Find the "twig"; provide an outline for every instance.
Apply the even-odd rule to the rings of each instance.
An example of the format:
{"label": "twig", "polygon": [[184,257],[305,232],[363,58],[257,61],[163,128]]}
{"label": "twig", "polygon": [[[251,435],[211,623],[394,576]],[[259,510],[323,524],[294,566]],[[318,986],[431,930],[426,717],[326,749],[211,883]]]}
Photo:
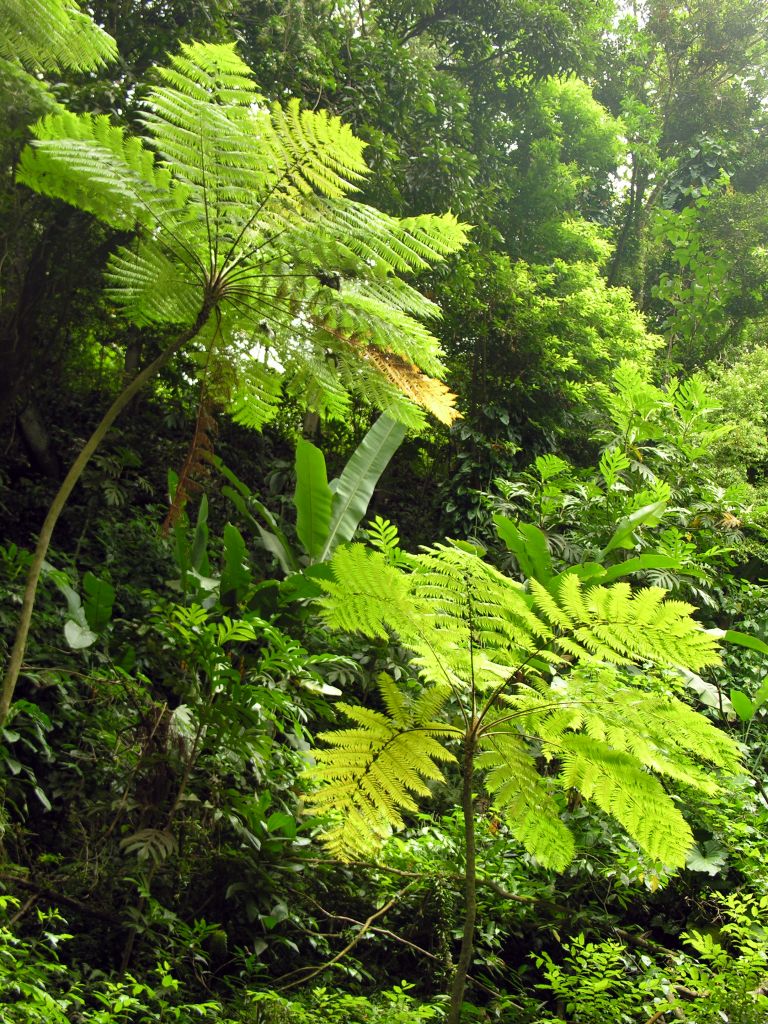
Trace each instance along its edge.
{"label": "twig", "polygon": [[[422,872],[410,871],[372,862],[360,862],[356,861],[343,865],[352,868],[363,868],[369,870],[376,870],[402,877],[427,880],[436,877],[449,881],[464,882],[464,876],[460,874],[443,872]],[[548,899],[514,894],[505,889],[493,879],[478,875],[477,885],[490,887],[501,897],[511,901],[529,904],[544,903],[552,903]],[[324,858],[303,858],[300,863],[320,865],[326,865],[339,864],[335,860]]]}
{"label": "twig", "polygon": [[0,880],[11,883],[34,894],[33,899],[35,901],[41,897],[54,903],[59,903],[73,908],[85,914],[114,924],[115,915],[89,906],[78,900],[38,885],[33,882],[22,879],[15,875],[0,873]]}
{"label": "twig", "polygon": [[21,920],[36,902],[38,898],[38,894],[33,894],[27,898],[23,904],[15,914],[10,918],[9,925],[12,927]]}
{"label": "twig", "polygon": [[672,1011],[673,1007],[667,1007],[659,1010],[654,1013],[646,1022],[646,1024],[655,1024],[666,1014]]}
{"label": "twig", "polygon": [[351,941],[337,954],[328,962],[316,968],[301,968],[282,977],[286,978],[293,974],[309,971],[305,977],[294,980],[285,985],[274,988],[278,992],[283,992],[297,985],[305,983],[328,969],[338,962],[351,951],[371,928],[373,922],[384,915],[412,888],[415,883],[411,882],[398,892],[386,903],[367,918]]}
{"label": "twig", "polygon": [[637,934],[618,927],[614,927],[613,932],[618,938],[627,943],[656,952],[665,954],[670,956],[674,955],[673,951],[657,942],[648,939],[645,934]]}
{"label": "twig", "polygon": [[511,901],[527,904],[550,903],[545,899],[540,899],[536,897],[520,895],[512,893],[507,890],[493,879],[483,876],[478,875],[477,880],[477,885],[489,887],[498,895],[504,899]]}

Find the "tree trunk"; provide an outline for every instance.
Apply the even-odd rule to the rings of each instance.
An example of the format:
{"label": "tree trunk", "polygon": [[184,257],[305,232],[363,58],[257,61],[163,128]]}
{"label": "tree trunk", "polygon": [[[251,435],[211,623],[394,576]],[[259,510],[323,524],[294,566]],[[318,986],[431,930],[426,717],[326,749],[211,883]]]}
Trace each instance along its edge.
{"label": "tree trunk", "polygon": [[90,459],[119,415],[145,383],[155,376],[174,354],[197,335],[210,317],[212,306],[206,301],[192,326],[181,334],[120,393],[78,455],[52,502],[41,529],[27,578],[19,620],[0,694],[0,727],[6,721],[25,653],[39,579],[56,523],[71,493]]}
{"label": "tree trunk", "polygon": [[39,411],[35,403],[30,400],[18,414],[18,422],[21,434],[34,464],[44,475],[53,480],[59,479],[60,474],[60,468],[58,460],[51,446],[49,436]]}
{"label": "tree trunk", "polygon": [[459,957],[452,983],[449,1013],[447,1019],[447,1024],[460,1024],[460,1017],[467,976],[472,959],[477,906],[476,889],[476,862],[473,784],[474,761],[476,746],[475,722],[472,724],[465,739],[462,798],[462,807],[465,837],[465,913],[462,940]]}

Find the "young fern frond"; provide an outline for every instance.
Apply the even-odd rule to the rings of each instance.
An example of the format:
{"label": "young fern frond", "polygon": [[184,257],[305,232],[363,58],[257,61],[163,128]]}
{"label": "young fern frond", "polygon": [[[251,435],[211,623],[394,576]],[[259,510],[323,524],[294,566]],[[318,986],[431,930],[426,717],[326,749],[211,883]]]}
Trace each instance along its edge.
{"label": "young fern frond", "polygon": [[383,674],[378,681],[387,714],[342,703],[337,705],[357,727],[321,734],[319,738],[329,745],[313,752],[316,764],[309,772],[309,777],[324,784],[307,798],[308,806],[317,814],[330,815],[334,822],[322,837],[332,854],[343,860],[370,855],[392,831],[403,827],[402,811],[417,811],[416,797],[429,797],[428,781],[440,782],[445,780],[437,763],[456,760],[440,741],[457,731],[432,718],[446,701],[446,692],[435,687],[412,704],[390,678]]}
{"label": "young fern frond", "polygon": [[79,114],[58,110],[41,119],[32,129],[37,142],[23,150],[16,172],[17,181],[92,214],[112,227],[131,230],[139,223],[152,222],[152,208],[160,202],[168,202],[170,198],[170,177],[167,171],[156,166],[151,152],[145,149],[139,139],[126,137],[124,129],[113,125],[105,115]]}
{"label": "young fern frond", "polygon": [[261,364],[252,360],[237,375],[236,383],[229,395],[229,404],[232,417],[235,422],[252,429],[260,429],[277,414],[282,393],[282,381],[279,375]]}
{"label": "young fern frond", "polygon": [[572,703],[570,729],[580,729],[593,738],[607,743],[614,749],[632,754],[644,765],[657,773],[708,793],[716,793],[720,788],[718,774],[735,772],[739,766],[738,750],[726,735],[690,707],[667,692],[647,692],[631,682],[633,678],[605,670],[591,671],[587,668],[571,672],[564,696]]}
{"label": "young fern frond", "polygon": [[371,638],[387,638],[391,632],[407,632],[416,626],[420,611],[409,590],[408,577],[388,562],[383,554],[369,551],[362,544],[356,543],[338,548],[330,563],[333,580],[319,582],[326,595],[320,601],[326,623],[333,629],[349,632],[358,632]]}
{"label": "young fern frond", "polygon": [[535,607],[549,622],[555,633],[552,645],[571,657],[620,664],[648,661],[660,666],[686,666],[694,671],[720,663],[716,643],[692,617],[693,606],[667,598],[667,592],[659,588],[646,588],[633,593],[628,583],[586,587],[574,573],[562,576],[554,595],[535,579],[528,581]]}
{"label": "young fern frond", "polygon": [[511,832],[525,848],[542,866],[556,870],[563,870],[572,860],[574,852],[574,838],[560,817],[560,808],[537,770],[535,760],[526,741],[507,726],[494,727],[492,719],[479,740],[480,752],[475,762],[477,768],[485,771],[484,786],[493,799],[494,807],[504,818]]}
{"label": "young fern frond", "polygon": [[658,780],[644,769],[637,759],[621,751],[614,750],[607,744],[583,735],[570,734],[563,737],[557,754],[562,765],[561,780],[566,787],[576,789],[587,799],[592,800],[606,813],[614,817],[649,856],[671,866],[682,866],[693,844],[693,836],[687,823]]}

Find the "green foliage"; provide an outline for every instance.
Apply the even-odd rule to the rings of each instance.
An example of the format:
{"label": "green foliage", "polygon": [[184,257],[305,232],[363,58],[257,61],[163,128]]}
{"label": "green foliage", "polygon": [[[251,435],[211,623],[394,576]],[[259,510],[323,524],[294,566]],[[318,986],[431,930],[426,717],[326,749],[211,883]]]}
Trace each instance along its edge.
{"label": "green foliage", "polygon": [[404,982],[379,993],[375,1000],[342,992],[336,992],[323,987],[314,989],[301,999],[291,1000],[272,993],[250,993],[250,999],[257,1010],[256,1024],[345,1024],[417,1024],[428,1021],[439,1021],[444,1019],[444,1012],[439,1005],[418,1002],[409,992],[414,986]]}
{"label": "green foliage", "polygon": [[[564,955],[561,962],[556,962],[546,953],[534,957],[535,964],[542,970],[545,981],[538,987],[548,990],[562,1002],[569,1019],[576,1024],[599,1024],[607,1020],[620,1024],[633,1024],[641,1014],[645,1017],[649,1015],[648,1008],[653,1006],[651,998],[655,990],[662,987],[663,982],[647,975],[638,975],[635,959],[619,942],[606,941],[598,943],[587,942],[583,935],[578,935],[563,945]],[[541,1017],[537,1024],[561,1019],[552,1017]]]}
{"label": "green foliage", "polygon": [[654,288],[654,296],[671,309],[663,327],[669,338],[668,356],[683,354],[689,365],[692,360],[700,364],[719,353],[729,326],[728,310],[740,286],[729,278],[730,265],[727,256],[708,245],[700,227],[701,211],[705,210],[712,193],[730,187],[728,176],[723,173],[711,186],[693,190],[693,202],[678,212],[668,209],[658,211],[654,223],[655,240],[666,242],[670,248],[674,271],[662,274]]}
{"label": "green foliage", "polygon": [[75,0],[4,0],[0,12],[0,58],[20,61],[33,69],[88,71],[94,70],[116,59],[117,51],[115,40],[95,24],[91,17],[82,12]]}
{"label": "green foliage", "polygon": [[419,699],[410,702],[388,677],[382,676],[378,682],[387,714],[341,703],[337,707],[359,727],[319,734],[331,748],[314,750],[313,778],[330,783],[313,793],[308,802],[314,813],[324,814],[332,811],[341,816],[342,823],[325,834],[324,839],[331,853],[342,858],[364,855],[396,829],[404,827],[400,809],[414,811],[418,808],[412,796],[428,797],[431,793],[425,781],[445,781],[437,762],[455,760],[439,741],[457,731],[434,719],[447,699],[447,693],[438,689],[426,690]]}
{"label": "green foliage", "polygon": [[[224,1021],[221,1004],[214,1000],[191,1002],[185,999],[167,961],[158,964],[151,982],[140,981],[129,973],[122,979],[100,976],[86,980],[79,972],[72,972],[60,959],[58,949],[73,940],[73,935],[61,930],[67,921],[56,911],[37,911],[37,923],[40,935],[31,939],[19,938],[4,920],[0,926],[0,999],[4,1008],[4,1020],[11,1024],[68,1024],[74,1015],[85,1024],[146,1024],[150,1022]],[[4,916],[19,905],[12,897],[2,896],[0,900],[0,911]]]}
{"label": "green foliage", "polygon": [[92,646],[111,621],[115,595],[115,590],[109,582],[98,578],[91,572],[84,573],[82,582],[85,600],[73,589],[66,574],[47,565],[47,574],[66,599],[68,610],[64,631],[66,641],[73,650],[82,650]]}
{"label": "green foliage", "polygon": [[311,559],[315,559],[322,551],[330,529],[332,495],[328,484],[324,457],[316,447],[304,439],[298,439],[296,449],[296,481],[295,502],[297,513],[297,521],[296,526],[298,538]]}
{"label": "green foliage", "polygon": [[[734,893],[714,898],[722,916],[719,928],[710,930],[690,930],[683,935],[687,951],[671,954],[651,947],[640,956],[615,941],[589,942],[582,933],[563,943],[562,955],[555,959],[546,953],[532,957],[546,979],[539,987],[561,1000],[570,1019],[577,1024],[600,1024],[607,1019],[628,1024],[664,1011],[708,1024],[725,1019],[740,1024],[758,1024],[768,1019],[768,999],[763,991],[767,955],[766,940],[761,921],[766,899]],[[537,1024],[562,1019],[548,1016],[539,1018]]]}
{"label": "green foliage", "polygon": [[[623,575],[637,574],[645,581],[690,594],[697,600],[713,606],[717,573],[728,572],[738,556],[759,548],[764,513],[758,495],[745,484],[723,487],[713,456],[731,427],[717,420],[720,406],[703,376],[672,382],[665,388],[654,386],[637,367],[625,361],[614,373],[611,387],[598,387],[606,415],[605,423],[594,434],[603,447],[595,469],[580,471],[558,457],[538,457],[529,470],[510,479],[495,481],[504,499],[491,504],[500,511],[493,518],[501,537],[526,575],[533,569],[517,560],[528,557],[513,537],[528,529],[539,551],[545,541],[555,567],[588,575],[593,582],[608,582]],[[524,522],[533,518],[539,534]]]}
{"label": "green foliage", "polygon": [[768,374],[768,353],[764,347],[751,347],[730,364],[718,363],[710,365],[708,374],[723,409],[721,415],[730,425],[731,429],[715,441],[713,447],[713,459],[728,482],[747,478],[759,484],[764,483],[768,461],[768,448],[766,444],[768,411],[765,407],[765,385]]}
{"label": "green foliage", "polygon": [[[3,885],[18,896],[0,940],[1,1017],[100,1024],[214,1020],[241,1024],[439,1020],[444,1003],[420,1002],[391,979],[412,978],[426,1001],[453,974],[469,821],[475,822],[478,915],[466,1020],[528,1021],[549,1016],[592,1024],[673,1017],[754,1022],[763,1017],[766,814],[765,609],[760,579],[766,560],[761,503],[766,451],[761,342],[765,309],[766,15],[764,0],[649,1],[616,21],[610,2],[385,0],[358,6],[322,0],[91,3],[86,9],[119,40],[120,66],[103,68],[115,49],[72,3],[0,1],[0,90],[3,108],[0,264],[0,404],[8,415],[0,508],[6,533],[0,624],[11,629],[29,540],[51,479],[102,403],[213,304],[208,327],[159,374],[153,396],[131,405],[124,445],[93,461],[58,528],[54,564],[67,574],[44,586],[13,712],[1,732]],[[207,494],[161,538],[157,531],[167,466],[178,462],[196,376],[211,423],[210,446],[233,469],[199,479]],[[450,382],[466,419],[405,444],[365,532],[373,553],[349,548],[391,449],[430,407],[445,423],[454,418],[451,394],[436,383],[443,361],[429,332],[439,304]],[[309,842],[316,828],[340,829],[355,820],[361,866],[329,862]],[[34,120],[48,114],[29,164],[48,194],[13,185],[13,169]],[[301,442],[291,517],[293,446],[303,405],[321,411],[322,453]],[[333,552],[342,577],[323,592],[354,635],[338,638],[312,602]],[[360,398],[388,410],[334,482],[326,477],[370,415]],[[450,259],[463,233],[450,219],[421,221],[434,208],[477,224],[462,260]],[[27,401],[39,414],[53,459],[27,447]],[[116,318],[102,294],[102,257],[117,240],[107,282],[128,315]],[[321,969],[325,988],[279,996],[274,990]],[[673,374],[713,356],[712,387]],[[331,782],[301,779],[313,733],[322,733],[315,771]],[[444,529],[488,548],[433,546]],[[729,734],[739,742],[748,772],[725,781],[735,762]],[[700,636],[679,597],[704,606]],[[469,815],[455,809],[470,760]],[[713,729],[687,706],[692,691],[704,704]],[[59,892],[68,926],[44,910]],[[711,899],[711,889],[742,894],[731,906]],[[408,555],[387,515],[398,518],[409,538]],[[680,670],[689,654],[707,676]],[[703,664],[722,640],[723,664]],[[199,38],[230,45],[177,48]],[[501,500],[483,497],[499,476]]]}
{"label": "green foliage", "polygon": [[[251,82],[250,71],[230,46],[193,44],[157,72],[162,83],[150,89],[142,115],[150,141],[129,136],[103,115],[52,113],[35,126],[36,143],[23,152],[17,180],[93,214],[115,228],[139,231],[137,243],[112,255],[109,271],[112,297],[135,324],[191,324],[202,310],[218,309],[216,327],[205,343],[218,367],[219,398],[233,403],[239,417],[257,426],[280,396],[275,380],[285,374],[288,389],[313,407],[339,417],[347,414],[351,393],[363,395],[412,425],[421,422],[415,402],[449,423],[454,416],[446,388],[425,376],[443,373],[436,340],[417,319],[437,316],[438,308],[396,274],[426,267],[462,247],[466,234],[455,218],[424,215],[398,220],[347,198],[367,172],[360,141],[341,122],[322,111],[301,110],[298,101],[268,107]],[[253,373],[253,331],[262,324],[260,373]],[[243,348],[243,331],[252,340]]]}
{"label": "green foliage", "polygon": [[[399,810],[415,811],[414,795],[429,796],[423,779],[442,780],[434,761],[451,755],[437,740],[452,734],[480,747],[475,767],[487,771],[485,786],[516,838],[544,865],[562,870],[573,857],[573,843],[558,802],[558,787],[577,790],[615,818],[651,857],[681,866],[693,841],[688,825],[650,770],[708,792],[714,784],[711,765],[732,773],[739,763],[734,744],[659,684],[649,686],[622,672],[623,666],[642,665],[675,671],[682,665],[694,671],[719,662],[713,638],[691,618],[692,606],[669,599],[663,590],[648,588],[633,593],[626,582],[607,587],[583,584],[577,573],[565,573],[548,588],[533,578],[526,589],[501,575],[472,551],[439,545],[407,560],[407,569],[395,567],[384,554],[355,545],[339,549],[331,562],[332,580],[321,580],[323,616],[331,627],[383,638],[393,631],[412,652],[425,688],[414,704],[388,679],[381,684],[386,713],[345,705],[341,708],[359,727],[322,736],[332,749],[317,751],[312,777],[326,783],[310,800],[320,811],[338,810],[341,818],[326,836],[335,855],[350,858],[375,850],[385,835],[404,824]],[[536,759],[542,756],[558,768],[559,786],[539,776]],[[443,725],[433,719],[443,707],[449,714]]]}

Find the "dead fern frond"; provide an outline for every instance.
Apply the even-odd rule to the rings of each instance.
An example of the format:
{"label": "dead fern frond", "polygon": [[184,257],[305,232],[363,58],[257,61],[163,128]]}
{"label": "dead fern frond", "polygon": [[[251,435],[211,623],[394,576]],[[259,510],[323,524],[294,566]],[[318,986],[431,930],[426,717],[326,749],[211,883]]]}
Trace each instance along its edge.
{"label": "dead fern frond", "polygon": [[203,389],[198,407],[194,431],[186,457],[179,474],[178,482],[167,514],[162,529],[164,537],[178,523],[192,494],[200,491],[210,474],[211,458],[214,449],[213,440],[218,428],[213,412],[213,404],[206,389]]}

